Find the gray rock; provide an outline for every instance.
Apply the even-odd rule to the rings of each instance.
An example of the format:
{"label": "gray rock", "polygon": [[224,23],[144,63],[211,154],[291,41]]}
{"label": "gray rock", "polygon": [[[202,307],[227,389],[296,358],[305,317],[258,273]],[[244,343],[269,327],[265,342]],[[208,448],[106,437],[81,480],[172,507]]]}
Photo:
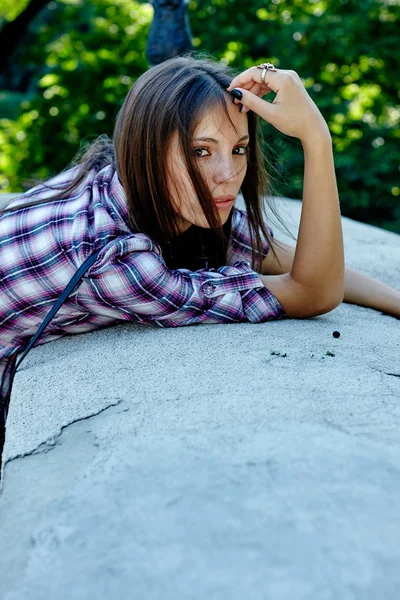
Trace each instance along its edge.
{"label": "gray rock", "polygon": [[[294,600],[394,600],[400,596],[400,321],[372,309],[344,303],[330,313],[309,319],[289,319],[258,324],[209,325],[164,329],[132,323],[78,336],[70,336],[34,349],[17,375],[8,420],[2,493],[0,499],[0,597],[4,600],[82,600],[118,598],[200,600]],[[346,264],[400,290],[400,235],[342,217]],[[280,199],[277,208],[296,236],[302,207],[299,201]],[[276,239],[296,244],[284,235],[271,219]]]}

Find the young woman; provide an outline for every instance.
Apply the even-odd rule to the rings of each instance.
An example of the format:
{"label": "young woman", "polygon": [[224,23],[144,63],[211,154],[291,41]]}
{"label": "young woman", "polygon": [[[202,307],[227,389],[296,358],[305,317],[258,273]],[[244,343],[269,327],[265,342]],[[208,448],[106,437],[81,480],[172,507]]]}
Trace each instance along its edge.
{"label": "young woman", "polygon": [[[340,208],[336,184],[331,139],[327,124],[295,71],[257,65],[236,76],[221,62],[189,55],[168,60],[144,73],[131,88],[119,112],[112,141],[102,135],[74,165],[52,179],[29,190],[0,213],[0,397],[5,415],[11,367],[76,270],[94,250],[101,248],[100,255],[49,326],[39,343],[48,342],[66,334],[82,333],[126,320],[163,327],[174,327],[204,323],[260,322],[284,318],[305,318],[331,311],[344,300],[383,309],[394,315],[400,316],[400,293],[353,270],[350,278],[345,270]],[[304,190],[301,220],[296,248],[277,243],[263,216],[265,202],[279,219],[270,196],[271,187],[260,145],[259,118],[266,120],[283,133],[300,139],[305,157]],[[234,201],[241,190],[247,212],[234,208]],[[261,98],[272,91],[277,94],[272,104]]]}

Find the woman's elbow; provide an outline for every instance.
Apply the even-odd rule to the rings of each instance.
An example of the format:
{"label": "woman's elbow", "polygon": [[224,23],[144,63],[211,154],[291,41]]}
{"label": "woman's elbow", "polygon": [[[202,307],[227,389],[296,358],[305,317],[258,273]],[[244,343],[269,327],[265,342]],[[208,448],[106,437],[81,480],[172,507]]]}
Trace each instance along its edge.
{"label": "woman's elbow", "polygon": [[330,293],[324,294],[325,295],[314,293],[309,298],[308,304],[306,310],[304,305],[299,312],[300,317],[306,317],[323,315],[332,311],[336,308],[343,302],[344,296],[344,292],[333,294],[331,290]]}
{"label": "woman's elbow", "polygon": [[339,306],[343,302],[344,298],[344,289],[339,293],[333,294],[329,294],[324,301],[321,302],[318,307],[318,314],[325,314],[332,311]]}

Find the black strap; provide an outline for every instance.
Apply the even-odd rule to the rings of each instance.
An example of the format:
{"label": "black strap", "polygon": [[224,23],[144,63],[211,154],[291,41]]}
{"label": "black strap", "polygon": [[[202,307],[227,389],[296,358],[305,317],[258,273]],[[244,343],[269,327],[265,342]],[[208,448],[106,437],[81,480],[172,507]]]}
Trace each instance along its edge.
{"label": "black strap", "polygon": [[65,301],[79,283],[88,269],[96,260],[101,248],[91,254],[78,269],[51,308],[43,321],[30,341],[17,362],[16,359],[18,353],[8,358],[8,364],[11,369],[8,388],[6,393],[6,397],[0,400],[0,470],[3,449],[5,440],[5,427],[13,382],[16,372],[21,363],[40,337],[50,322],[58,312]]}
{"label": "black strap", "polygon": [[39,339],[43,332],[50,322],[58,312],[65,301],[80,281],[86,272],[95,261],[96,260],[101,249],[101,248],[91,254],[78,269],[65,288],[59,297],[54,303],[50,310],[34,335],[31,339],[18,361],[15,365],[11,373],[10,380],[10,393],[15,374],[18,368],[28,353]]}

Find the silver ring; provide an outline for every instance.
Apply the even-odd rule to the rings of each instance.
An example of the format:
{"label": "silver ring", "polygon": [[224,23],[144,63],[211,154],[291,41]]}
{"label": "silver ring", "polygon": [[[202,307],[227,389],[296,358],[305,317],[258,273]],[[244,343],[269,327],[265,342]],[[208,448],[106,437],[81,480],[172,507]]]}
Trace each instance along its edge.
{"label": "silver ring", "polygon": [[268,70],[276,72],[278,70],[270,63],[262,63],[261,65],[257,65],[257,69],[258,68],[262,69],[261,78],[261,82],[264,83],[265,83],[265,77]]}

